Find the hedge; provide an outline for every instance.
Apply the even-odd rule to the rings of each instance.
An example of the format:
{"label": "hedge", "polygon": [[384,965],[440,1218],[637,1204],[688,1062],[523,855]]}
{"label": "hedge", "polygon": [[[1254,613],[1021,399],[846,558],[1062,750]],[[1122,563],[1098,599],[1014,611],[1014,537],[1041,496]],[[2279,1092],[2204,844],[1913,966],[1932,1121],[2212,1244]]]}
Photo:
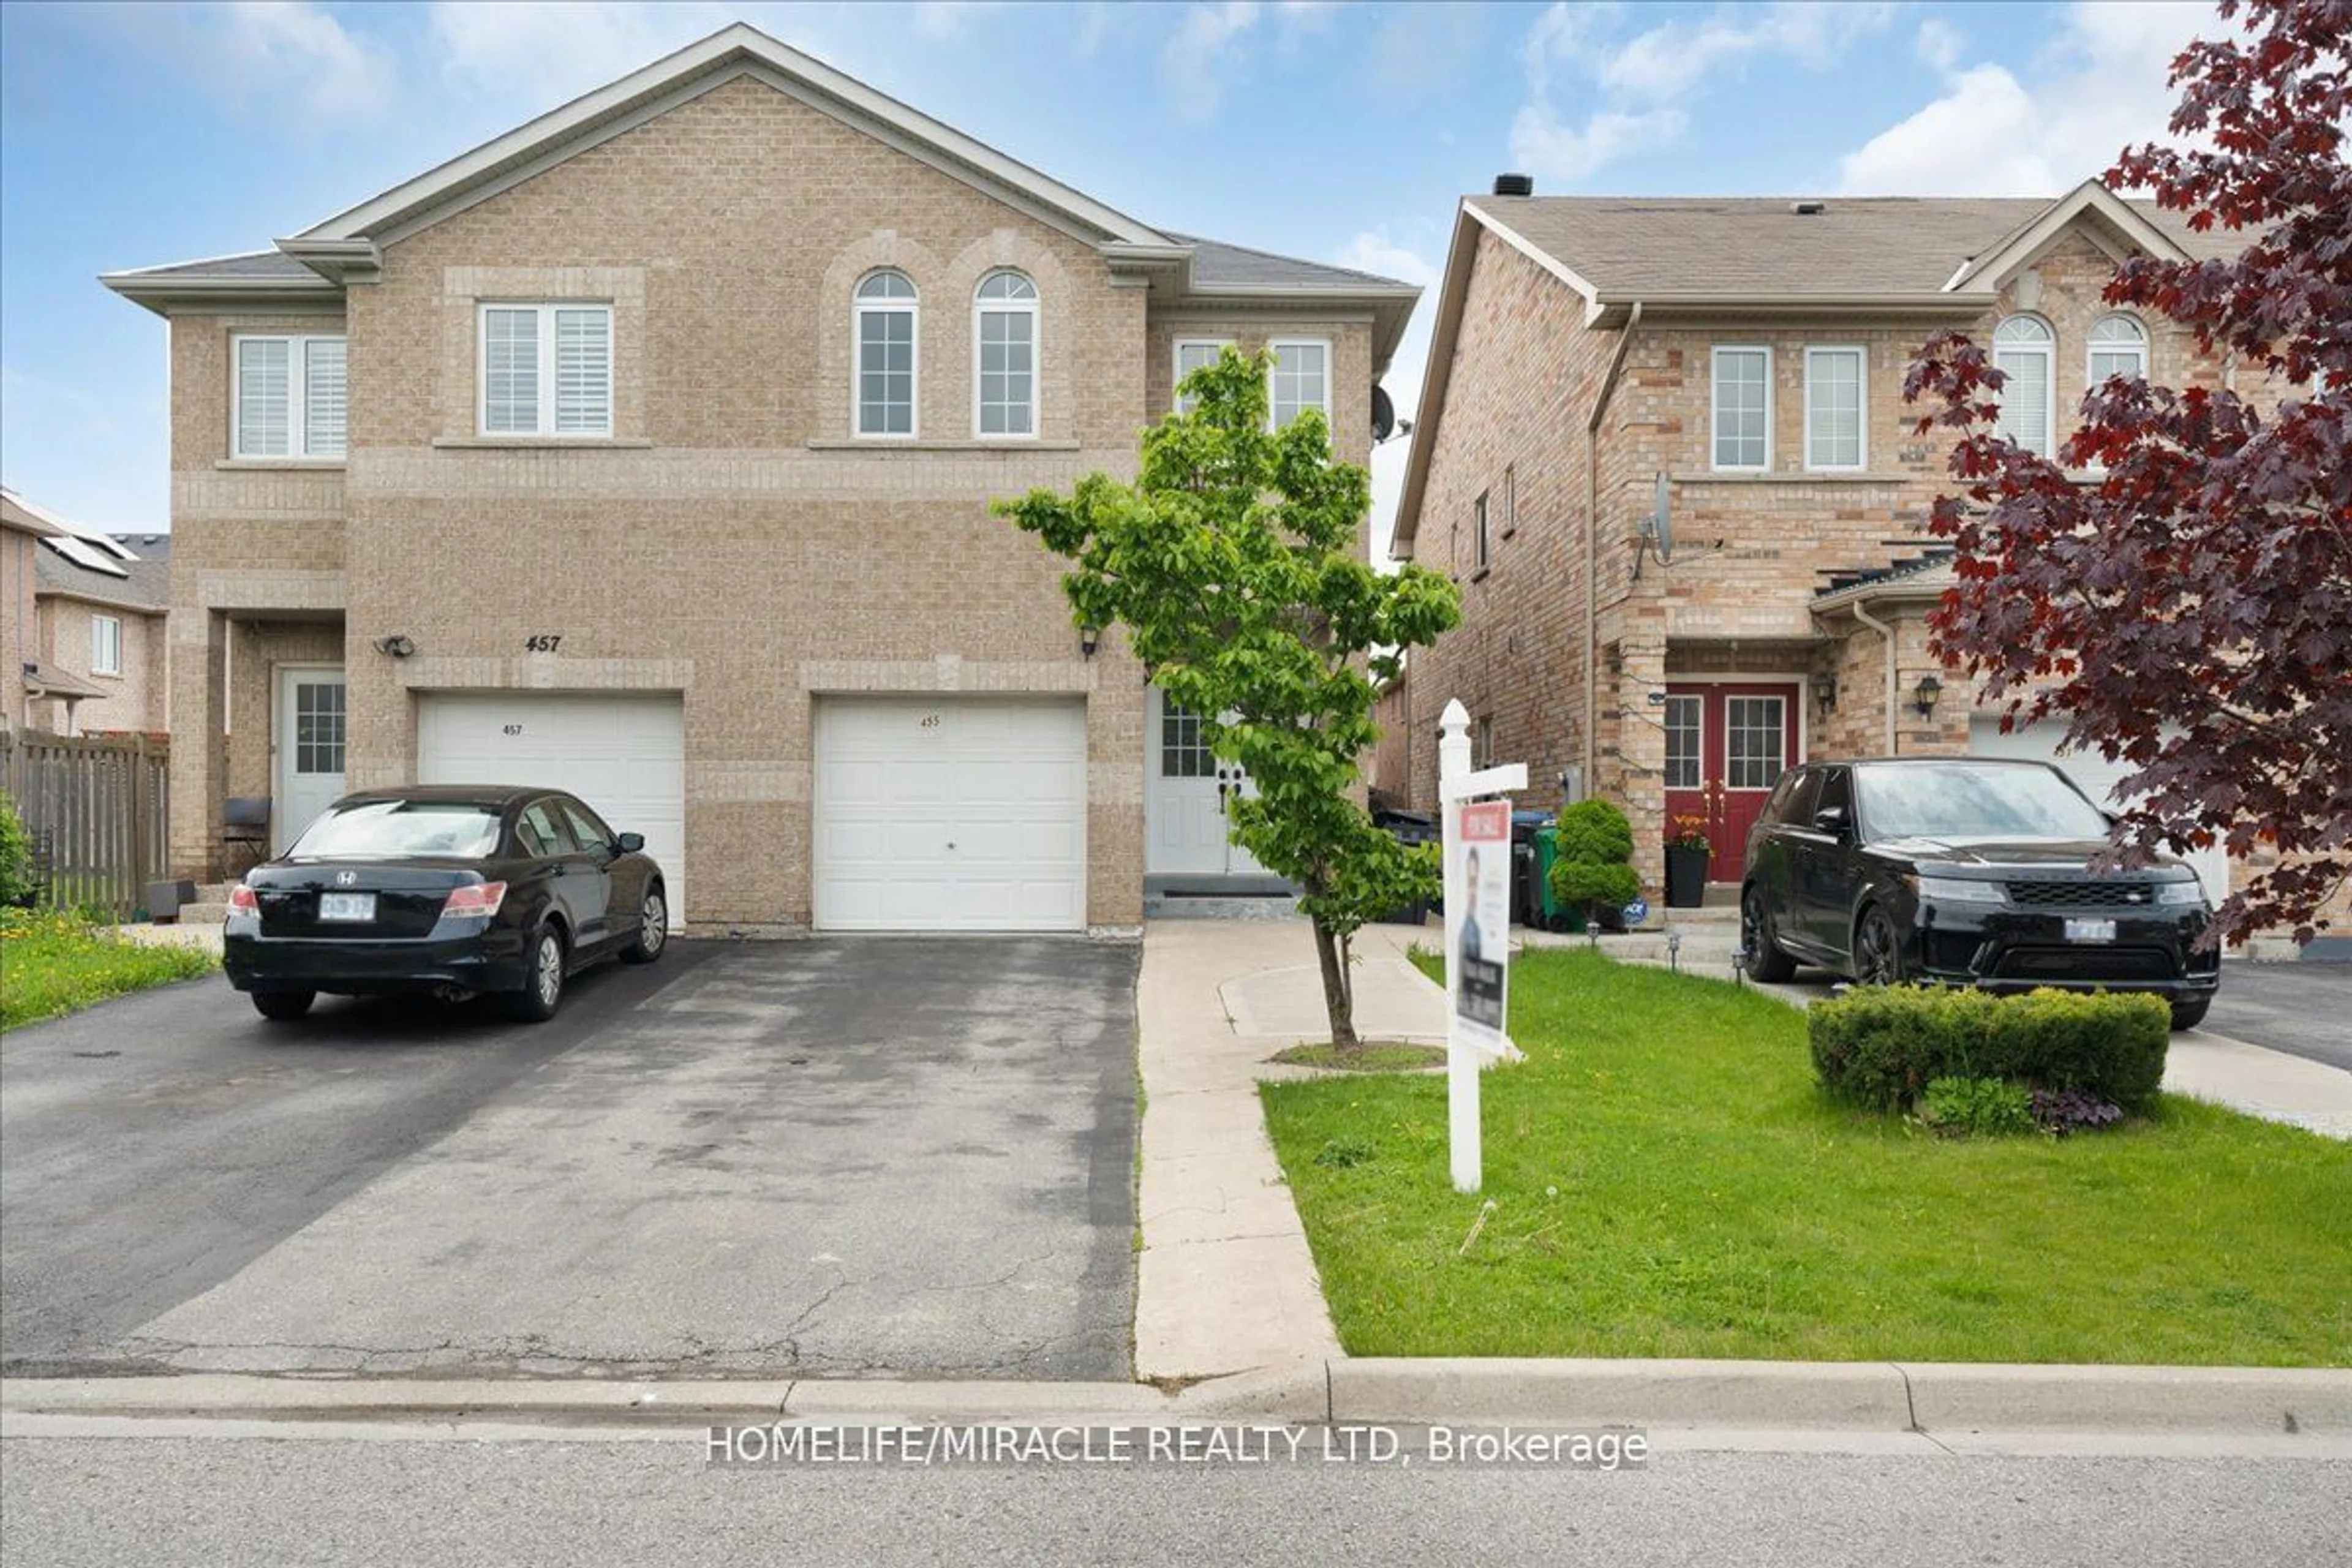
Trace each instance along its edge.
{"label": "hedge", "polygon": [[1908,1108],[1932,1080],[1948,1077],[2000,1079],[2047,1089],[2086,1091],[2130,1109],[2145,1105],[2162,1083],[2171,1013],[2162,997],[2141,994],[2108,994],[2042,990],[2008,997],[1969,989],[1927,987],[1862,987],[1816,1004],[1807,1015],[1811,1057],[1821,1079],[1834,1094],[1879,1109]]}

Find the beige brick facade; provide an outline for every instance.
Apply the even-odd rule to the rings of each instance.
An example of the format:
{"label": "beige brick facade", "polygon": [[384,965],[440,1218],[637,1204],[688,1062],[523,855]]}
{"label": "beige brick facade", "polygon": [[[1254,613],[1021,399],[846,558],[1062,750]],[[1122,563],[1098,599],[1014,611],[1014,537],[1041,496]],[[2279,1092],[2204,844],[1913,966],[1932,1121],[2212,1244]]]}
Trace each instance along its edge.
{"label": "beige brick facade", "polygon": [[[688,916],[696,929],[789,931],[810,924],[814,703],[825,693],[1076,693],[1087,702],[1088,924],[1127,928],[1140,920],[1144,867],[1144,682],[1118,637],[1084,658],[1050,556],[987,506],[1035,487],[1066,489],[1090,470],[1132,475],[1139,432],[1167,407],[1172,338],[1192,333],[1199,307],[1160,298],[1086,238],[753,78],[740,76],[381,247],[381,279],[347,287],[349,454],[340,465],[236,462],[228,458],[230,345],[239,331],[316,330],[335,317],[180,312],[172,321],[174,504],[173,858],[186,868],[217,870],[219,800],[271,790],[273,671],[289,663],[343,662],[348,681],[350,788],[413,780],[421,696],[463,690],[675,690],[685,706]],[[476,416],[478,310],[483,302],[569,300],[612,305],[612,437],[564,442],[481,437]],[[918,438],[882,443],[852,435],[852,289],[871,268],[902,270],[919,290]],[[1024,271],[1039,288],[1038,436],[1023,441],[974,437],[973,290],[997,267]],[[1242,340],[1309,334],[1333,344],[1332,411],[1341,453],[1365,461],[1375,329],[1355,308],[1275,296],[1232,301],[1212,324]],[[374,645],[395,633],[414,642],[414,658],[386,658]],[[525,653],[526,637],[560,635],[555,655]]]}

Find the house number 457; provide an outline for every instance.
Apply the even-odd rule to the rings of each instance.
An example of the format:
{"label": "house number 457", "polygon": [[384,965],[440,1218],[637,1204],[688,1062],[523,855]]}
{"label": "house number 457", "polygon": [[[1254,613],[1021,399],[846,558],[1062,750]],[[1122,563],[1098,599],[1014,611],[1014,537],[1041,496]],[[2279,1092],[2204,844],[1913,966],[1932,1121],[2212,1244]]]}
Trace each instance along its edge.
{"label": "house number 457", "polygon": [[538,653],[551,653],[556,651],[562,639],[561,634],[532,634],[522,639],[525,651]]}

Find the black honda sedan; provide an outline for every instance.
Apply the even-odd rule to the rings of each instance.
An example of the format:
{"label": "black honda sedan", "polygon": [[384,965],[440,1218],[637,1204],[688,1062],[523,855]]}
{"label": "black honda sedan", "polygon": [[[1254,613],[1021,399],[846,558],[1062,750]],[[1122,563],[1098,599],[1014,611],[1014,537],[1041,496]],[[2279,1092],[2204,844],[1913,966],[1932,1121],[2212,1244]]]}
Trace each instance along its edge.
{"label": "black honda sedan", "polygon": [[2043,986],[2158,993],[2170,1002],[2175,1028],[2190,1028],[2203,1018],[2220,983],[2219,951],[2194,948],[2211,913],[2192,869],[2171,859],[2133,871],[2093,872],[2088,862],[2107,847],[2109,818],[2056,768],[2042,763],[1972,757],[1806,763],[1782,776],[1749,838],[1740,899],[1746,972],[1764,983],[1787,979],[1801,960],[1870,983],[1940,982],[2012,991]]}
{"label": "black honda sedan", "polygon": [[254,868],[231,893],[223,952],[226,975],[268,1019],[290,1020],[305,1015],[317,994],[426,994],[454,1000],[479,994],[496,996],[518,1017],[541,1022],[556,1013],[568,976],[605,957],[650,963],[666,946],[668,917],[663,874],[635,833],[615,833],[589,807],[571,795],[539,788],[436,786],[366,792],[345,796],[315,820],[286,853]]}

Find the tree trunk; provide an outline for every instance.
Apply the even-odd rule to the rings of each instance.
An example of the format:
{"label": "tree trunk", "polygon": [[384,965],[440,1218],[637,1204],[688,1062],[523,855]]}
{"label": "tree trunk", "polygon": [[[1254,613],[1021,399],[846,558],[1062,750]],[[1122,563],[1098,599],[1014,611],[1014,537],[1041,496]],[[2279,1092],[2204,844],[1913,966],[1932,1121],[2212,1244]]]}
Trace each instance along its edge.
{"label": "tree trunk", "polygon": [[1352,1051],[1361,1047],[1352,1019],[1352,998],[1339,938],[1318,919],[1312,923],[1331,1032],[1331,1044],[1337,1048]]}

